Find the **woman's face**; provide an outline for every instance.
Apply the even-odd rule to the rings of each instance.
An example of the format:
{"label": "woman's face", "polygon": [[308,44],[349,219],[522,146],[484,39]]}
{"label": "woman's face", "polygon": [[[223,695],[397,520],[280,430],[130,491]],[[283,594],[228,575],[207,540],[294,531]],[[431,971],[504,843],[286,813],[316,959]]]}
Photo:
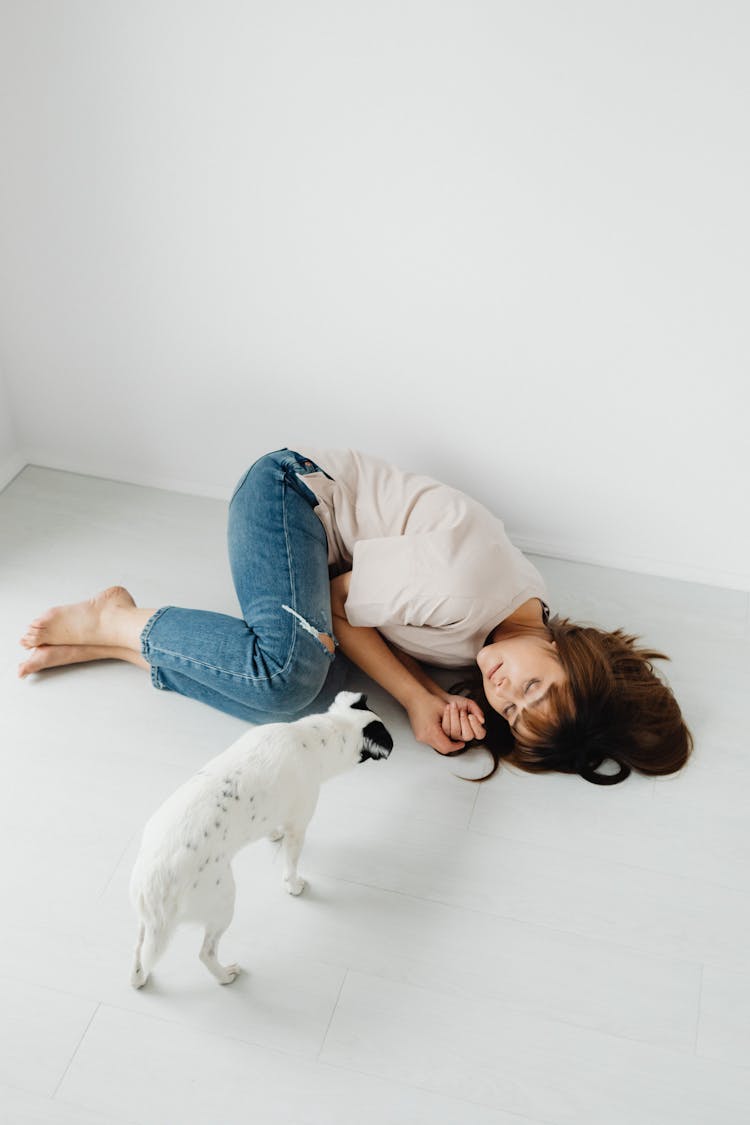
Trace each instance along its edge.
{"label": "woman's face", "polygon": [[552,684],[564,684],[567,678],[564,670],[558,660],[555,643],[535,635],[516,635],[492,641],[479,651],[476,661],[482,675],[485,695],[491,707],[508,721],[515,734],[524,737],[524,716],[531,710],[545,714],[547,693]]}

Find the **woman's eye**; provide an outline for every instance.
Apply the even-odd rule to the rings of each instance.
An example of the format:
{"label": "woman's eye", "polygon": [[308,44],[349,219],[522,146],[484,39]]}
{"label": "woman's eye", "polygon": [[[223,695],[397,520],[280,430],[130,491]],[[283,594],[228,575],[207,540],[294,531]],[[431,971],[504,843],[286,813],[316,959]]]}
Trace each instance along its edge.
{"label": "woman's eye", "polygon": [[526,684],[525,689],[525,695],[529,691],[531,687],[541,682],[537,679],[532,679]]}
{"label": "woman's eye", "polygon": [[503,716],[506,717],[515,709],[515,704],[510,703],[503,711]]}

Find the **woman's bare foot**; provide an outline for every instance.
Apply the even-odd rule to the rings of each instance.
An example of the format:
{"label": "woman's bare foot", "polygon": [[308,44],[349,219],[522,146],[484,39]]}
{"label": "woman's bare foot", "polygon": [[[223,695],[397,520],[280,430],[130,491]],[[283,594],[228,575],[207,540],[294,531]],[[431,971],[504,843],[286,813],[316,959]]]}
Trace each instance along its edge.
{"label": "woman's bare foot", "polygon": [[49,646],[99,646],[125,648],[138,653],[140,632],[153,611],[139,610],[129,592],[120,586],[112,586],[88,600],[68,605],[53,607],[32,622],[20,642],[23,647],[30,649]]}
{"label": "woman's bare foot", "polygon": [[146,659],[129,649],[105,646],[83,645],[42,645],[33,649],[28,659],[18,666],[18,674],[19,678],[51,668],[77,663],[106,659],[114,659],[125,660],[145,669],[150,667]]}

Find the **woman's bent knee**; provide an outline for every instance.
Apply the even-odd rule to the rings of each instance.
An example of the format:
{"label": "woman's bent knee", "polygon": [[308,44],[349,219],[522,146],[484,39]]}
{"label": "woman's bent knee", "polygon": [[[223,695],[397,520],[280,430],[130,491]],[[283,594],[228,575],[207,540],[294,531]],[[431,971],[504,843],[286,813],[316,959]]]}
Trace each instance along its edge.
{"label": "woman's bent knee", "polygon": [[248,706],[257,707],[270,713],[292,715],[302,711],[311,705],[323,689],[335,655],[317,636],[308,645],[304,646],[304,655],[298,655],[282,670],[268,680],[260,693],[252,684],[248,684],[246,702]]}

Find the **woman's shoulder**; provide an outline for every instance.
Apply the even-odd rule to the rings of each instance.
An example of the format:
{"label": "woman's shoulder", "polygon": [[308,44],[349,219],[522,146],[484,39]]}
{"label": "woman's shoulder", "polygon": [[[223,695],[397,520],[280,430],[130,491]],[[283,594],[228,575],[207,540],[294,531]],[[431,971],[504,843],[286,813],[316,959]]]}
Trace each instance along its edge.
{"label": "woman's shoulder", "polygon": [[335,478],[340,478],[379,473],[402,473],[400,469],[385,458],[362,450],[349,447],[322,447],[305,445],[302,453]]}

